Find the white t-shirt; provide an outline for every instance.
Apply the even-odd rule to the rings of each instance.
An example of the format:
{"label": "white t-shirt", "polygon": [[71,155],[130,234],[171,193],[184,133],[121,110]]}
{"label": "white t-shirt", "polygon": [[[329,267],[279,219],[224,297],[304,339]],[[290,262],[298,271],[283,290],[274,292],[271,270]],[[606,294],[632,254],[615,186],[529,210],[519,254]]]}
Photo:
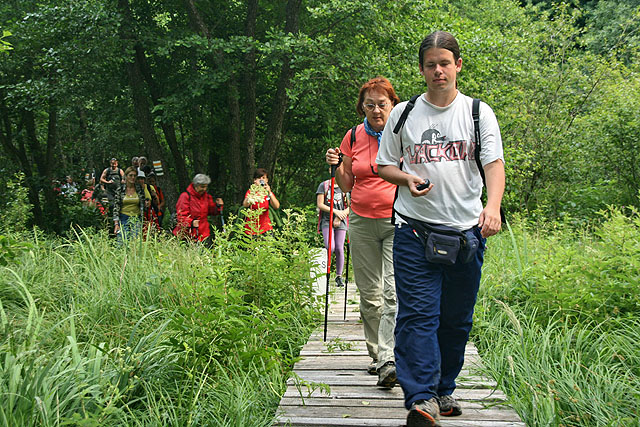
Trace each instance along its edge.
{"label": "white t-shirt", "polygon": [[[399,134],[394,134],[393,130],[407,102],[400,103],[391,112],[383,133],[376,161],[377,165],[391,165],[400,166],[400,159],[404,157],[403,171],[429,180],[435,185],[427,195],[413,198],[407,186],[400,186],[395,206],[396,211],[409,217],[430,223],[447,225],[464,231],[476,225],[483,208],[481,201],[482,179],[475,161],[474,128],[472,114],[472,98],[458,92],[453,102],[445,107],[438,107],[426,101],[424,94],[418,98]],[[504,162],[502,143],[499,126],[492,110],[488,105],[480,103],[481,162],[483,166],[499,159]]]}

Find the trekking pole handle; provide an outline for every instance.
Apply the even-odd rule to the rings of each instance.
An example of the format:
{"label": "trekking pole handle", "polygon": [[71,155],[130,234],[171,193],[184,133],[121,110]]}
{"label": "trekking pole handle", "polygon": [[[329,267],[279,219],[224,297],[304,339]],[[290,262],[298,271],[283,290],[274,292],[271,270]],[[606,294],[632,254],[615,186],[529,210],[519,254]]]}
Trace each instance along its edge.
{"label": "trekking pole handle", "polygon": [[343,158],[343,154],[339,152],[338,157],[339,155],[339,160],[337,164],[333,165],[331,165],[331,176],[332,178],[335,177],[336,171],[342,162]]}

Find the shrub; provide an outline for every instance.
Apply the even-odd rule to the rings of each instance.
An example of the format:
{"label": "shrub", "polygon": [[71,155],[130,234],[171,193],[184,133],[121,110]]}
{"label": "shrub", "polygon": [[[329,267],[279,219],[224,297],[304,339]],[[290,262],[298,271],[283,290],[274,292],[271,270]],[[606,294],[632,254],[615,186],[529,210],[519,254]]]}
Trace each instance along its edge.
{"label": "shrub", "polygon": [[1,194],[0,203],[0,233],[15,232],[25,231],[32,216],[31,211],[32,207],[28,200],[28,191],[24,185],[24,173],[16,173],[13,179],[8,179],[6,183],[6,187]]}

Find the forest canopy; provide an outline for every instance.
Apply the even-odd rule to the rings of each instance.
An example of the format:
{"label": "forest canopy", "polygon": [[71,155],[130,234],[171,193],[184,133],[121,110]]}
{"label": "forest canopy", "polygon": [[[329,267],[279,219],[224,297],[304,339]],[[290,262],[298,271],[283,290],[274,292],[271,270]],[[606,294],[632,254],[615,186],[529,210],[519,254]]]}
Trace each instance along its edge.
{"label": "forest canopy", "polygon": [[[51,184],[69,174],[80,182],[87,173],[100,173],[115,156],[125,165],[136,155],[163,162],[165,173],[161,181],[171,205],[196,172],[211,175],[213,192],[231,204],[240,202],[256,167],[266,167],[285,207],[313,204],[316,185],[328,175],[322,154],[328,147],[337,146],[348,129],[361,120],[354,109],[359,86],[377,74],[389,78],[403,101],[425,89],[418,72],[417,49],[423,37],[434,30],[450,30],[460,42],[464,62],[458,88],[467,95],[480,98],[493,108],[501,126],[505,150],[507,185],[504,204],[507,211],[521,211],[533,219],[588,219],[608,205],[640,205],[640,148],[640,86],[638,51],[640,44],[640,1],[594,1],[552,2],[540,1],[400,0],[262,1],[132,0],[7,0],[0,5],[0,172],[5,182],[22,172],[35,225],[59,232],[59,219],[65,216]],[[0,187],[0,204],[8,203],[5,184]]]}

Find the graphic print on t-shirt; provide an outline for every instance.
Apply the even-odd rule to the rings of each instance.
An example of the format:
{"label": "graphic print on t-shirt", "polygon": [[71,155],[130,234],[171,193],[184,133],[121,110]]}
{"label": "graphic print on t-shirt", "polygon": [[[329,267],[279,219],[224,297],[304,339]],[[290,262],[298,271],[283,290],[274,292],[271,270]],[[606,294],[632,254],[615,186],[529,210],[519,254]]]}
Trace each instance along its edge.
{"label": "graphic print on t-shirt", "polygon": [[441,135],[440,131],[436,129],[436,125],[431,125],[431,127],[422,133],[421,142],[405,149],[406,153],[405,158],[409,160],[410,164],[417,164],[447,161],[458,161],[475,160],[475,142],[464,140],[449,141],[446,135]]}

